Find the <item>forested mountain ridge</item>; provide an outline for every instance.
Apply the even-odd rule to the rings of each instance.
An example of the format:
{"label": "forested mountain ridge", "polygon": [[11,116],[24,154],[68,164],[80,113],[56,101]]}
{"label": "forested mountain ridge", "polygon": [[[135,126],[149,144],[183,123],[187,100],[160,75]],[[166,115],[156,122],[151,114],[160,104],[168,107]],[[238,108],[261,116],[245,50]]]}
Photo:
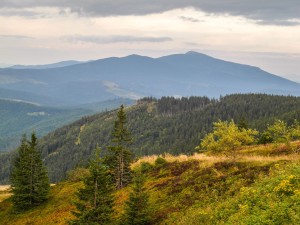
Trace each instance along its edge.
{"label": "forested mountain ridge", "polygon": [[[218,120],[233,120],[237,122],[243,118],[248,122],[249,127],[261,130],[265,129],[268,123],[273,123],[275,119],[281,119],[286,121],[291,124],[294,119],[300,119],[300,97],[284,96],[276,96],[261,94],[236,94],[223,97],[219,99],[210,99],[206,97],[194,97],[177,99],[172,97],[164,97],[158,100],[153,98],[145,98],[139,101],[136,105],[126,108],[126,112],[128,120],[128,128],[132,133],[133,140],[132,150],[137,156],[159,154],[166,152],[177,154],[183,153],[188,154],[195,152],[195,148],[203,137],[212,130],[212,123]],[[56,130],[48,135],[39,140],[38,148],[41,149],[46,166],[47,165],[52,182],[56,182],[64,178],[67,172],[71,169],[77,166],[86,164],[88,157],[97,144],[103,149],[104,155],[111,138],[111,132],[116,115],[116,111],[110,111],[91,116],[85,117],[73,123]],[[0,166],[1,182],[7,180],[8,174],[8,160],[10,155],[0,157]]]}

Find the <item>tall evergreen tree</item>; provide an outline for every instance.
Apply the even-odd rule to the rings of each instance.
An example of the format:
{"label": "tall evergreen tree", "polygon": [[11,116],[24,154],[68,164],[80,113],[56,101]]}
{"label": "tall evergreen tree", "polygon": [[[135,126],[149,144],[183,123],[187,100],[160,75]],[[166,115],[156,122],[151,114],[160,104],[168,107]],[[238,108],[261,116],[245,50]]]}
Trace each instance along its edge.
{"label": "tall evergreen tree", "polygon": [[238,122],[237,127],[238,125],[239,130],[242,131],[242,129],[248,129],[249,128],[248,123],[248,122],[244,116],[242,116]]}
{"label": "tall evergreen tree", "polygon": [[111,166],[114,175],[116,188],[121,189],[127,185],[130,181],[131,174],[130,169],[130,164],[132,161],[132,154],[128,147],[128,146],[132,141],[130,132],[126,129],[126,116],[123,105],[121,105],[119,110],[117,114],[117,120],[115,121],[114,128],[112,135],[113,137],[112,142],[112,146],[109,147],[111,154],[109,158],[109,163]]}
{"label": "tall evergreen tree", "polygon": [[125,213],[124,215],[124,219],[121,223],[121,225],[150,225],[151,223],[151,218],[149,208],[149,196],[145,189],[144,185],[145,181],[145,178],[141,172],[139,172],[134,176],[133,183],[133,188],[128,200],[126,203]]}
{"label": "tall evergreen tree", "polygon": [[100,156],[100,149],[98,146],[95,151],[95,157],[90,161],[89,166],[90,175],[84,180],[84,188],[78,189],[77,196],[79,200],[75,203],[77,211],[72,213],[77,217],[75,220],[70,221],[70,224],[75,225],[109,225],[113,224],[112,220],[111,215],[113,211],[113,198],[112,193],[114,189],[113,186],[113,182],[111,174],[109,172],[108,167],[104,164],[103,160]]}
{"label": "tall evergreen tree", "polygon": [[31,136],[31,140],[32,141],[28,142],[25,135],[22,138],[20,147],[18,149],[18,154],[14,161],[12,170],[10,178],[11,182],[13,196],[12,197],[13,204],[16,211],[20,211],[29,209],[33,207],[42,203],[47,200],[50,188],[49,181],[46,169],[44,165],[39,152],[36,148],[37,144],[37,139],[34,131]]}

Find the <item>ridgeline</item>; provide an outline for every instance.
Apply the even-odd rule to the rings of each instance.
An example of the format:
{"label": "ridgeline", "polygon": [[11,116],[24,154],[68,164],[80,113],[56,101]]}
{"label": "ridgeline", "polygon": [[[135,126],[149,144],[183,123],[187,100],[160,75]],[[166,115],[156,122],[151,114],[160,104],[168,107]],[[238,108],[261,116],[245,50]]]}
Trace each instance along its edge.
{"label": "ridgeline", "polygon": [[[147,155],[167,153],[176,155],[181,154],[185,154],[189,155],[195,153],[195,148],[206,134],[212,130],[212,123],[218,120],[233,120],[237,122],[241,120],[246,120],[250,128],[255,128],[261,131],[265,129],[267,125],[273,123],[275,119],[281,119],[291,124],[295,119],[300,119],[300,97],[284,96],[276,96],[261,94],[235,94],[215,99],[210,99],[206,97],[194,97],[177,99],[172,97],[164,97],[158,100],[153,98],[146,98],[139,100],[136,105],[126,108],[126,112],[128,121],[127,125],[132,134],[134,140],[131,149],[137,157]],[[97,144],[103,149],[103,154],[106,154],[108,145],[111,138],[110,134],[113,128],[113,122],[116,116],[116,111],[111,111],[85,117],[71,124],[58,129],[39,140],[38,148],[42,151],[42,156],[48,169],[51,181],[55,183],[60,181],[65,178],[68,171],[77,167],[86,165],[89,157]],[[7,183],[9,171],[9,162],[13,154],[4,154],[0,156],[0,183]]]}

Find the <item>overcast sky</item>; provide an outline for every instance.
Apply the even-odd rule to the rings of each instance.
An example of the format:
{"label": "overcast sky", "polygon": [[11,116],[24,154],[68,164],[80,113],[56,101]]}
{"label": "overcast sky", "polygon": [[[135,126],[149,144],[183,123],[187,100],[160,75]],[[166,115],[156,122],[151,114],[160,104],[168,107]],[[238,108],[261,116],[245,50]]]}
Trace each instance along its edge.
{"label": "overcast sky", "polygon": [[184,53],[191,50],[203,53],[226,60],[253,65],[289,79],[300,82],[300,0],[168,0],[59,0],[0,0],[0,65],[9,64],[43,64],[67,60],[87,60],[103,58],[113,56],[125,56],[131,54],[137,54],[155,57],[177,53]]}

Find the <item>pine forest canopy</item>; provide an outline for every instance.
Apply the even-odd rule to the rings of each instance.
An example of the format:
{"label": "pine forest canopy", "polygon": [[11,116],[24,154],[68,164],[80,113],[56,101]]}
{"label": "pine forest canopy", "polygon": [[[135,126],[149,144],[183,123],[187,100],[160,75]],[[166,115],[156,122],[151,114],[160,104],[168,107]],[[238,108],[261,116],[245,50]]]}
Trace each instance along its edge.
{"label": "pine forest canopy", "polygon": [[[167,152],[174,154],[191,154],[195,152],[195,148],[208,132],[212,131],[213,123],[219,120],[226,121],[230,121],[233,119],[237,124],[241,119],[246,120],[249,127],[260,131],[264,131],[268,124],[272,124],[276,119],[280,119],[290,124],[294,123],[294,119],[300,119],[300,98],[289,96],[277,96],[261,94],[236,94],[214,99],[210,99],[206,97],[192,97],[186,98],[162,97],[161,99],[149,98],[140,99],[135,106],[125,108],[127,119],[127,128],[132,133],[133,143],[131,149],[136,156],[159,154]],[[111,134],[113,130],[113,122],[116,117],[116,110],[85,117],[59,129],[40,139],[38,147],[42,152],[42,156],[48,169],[51,182],[57,182],[64,178],[69,170],[77,166],[86,165],[87,161],[93,150],[98,145],[103,149],[102,154],[106,155],[112,138]],[[5,154],[0,156],[0,181],[5,184],[8,180],[9,162],[12,154]]]}

